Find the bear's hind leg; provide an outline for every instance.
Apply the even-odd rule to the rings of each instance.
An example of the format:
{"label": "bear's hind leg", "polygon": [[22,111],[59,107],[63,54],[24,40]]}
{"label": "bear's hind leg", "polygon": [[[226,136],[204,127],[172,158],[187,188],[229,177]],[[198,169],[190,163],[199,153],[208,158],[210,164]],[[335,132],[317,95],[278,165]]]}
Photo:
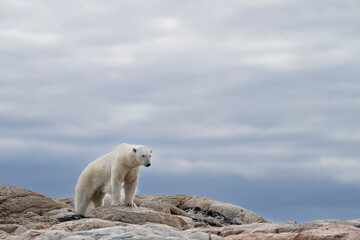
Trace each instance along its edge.
{"label": "bear's hind leg", "polygon": [[88,205],[90,201],[90,198],[86,197],[87,196],[83,196],[80,198],[76,198],[75,209],[79,214],[84,215],[85,215],[86,210]]}
{"label": "bear's hind leg", "polygon": [[103,192],[99,190],[95,192],[91,198],[92,203],[94,208],[95,208],[99,207],[103,205],[103,199],[106,193]]}

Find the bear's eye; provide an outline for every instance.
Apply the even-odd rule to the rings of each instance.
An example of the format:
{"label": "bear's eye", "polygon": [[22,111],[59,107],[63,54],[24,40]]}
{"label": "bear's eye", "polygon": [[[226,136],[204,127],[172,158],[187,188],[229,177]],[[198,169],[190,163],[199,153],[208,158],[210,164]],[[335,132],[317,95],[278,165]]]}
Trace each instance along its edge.
{"label": "bear's eye", "polygon": [[145,157],[145,155],[142,155],[142,157]]}
{"label": "bear's eye", "polygon": [[151,157],[151,155],[148,156]]}

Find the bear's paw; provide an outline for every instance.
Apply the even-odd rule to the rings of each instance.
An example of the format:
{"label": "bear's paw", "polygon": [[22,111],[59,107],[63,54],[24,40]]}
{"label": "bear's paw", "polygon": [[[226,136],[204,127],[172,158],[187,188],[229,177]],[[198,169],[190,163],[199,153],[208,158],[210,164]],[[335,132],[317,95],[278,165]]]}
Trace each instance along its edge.
{"label": "bear's paw", "polygon": [[135,203],[133,202],[125,202],[124,205],[126,207],[137,207]]}
{"label": "bear's paw", "polygon": [[117,207],[121,206],[121,203],[111,203],[111,207]]}

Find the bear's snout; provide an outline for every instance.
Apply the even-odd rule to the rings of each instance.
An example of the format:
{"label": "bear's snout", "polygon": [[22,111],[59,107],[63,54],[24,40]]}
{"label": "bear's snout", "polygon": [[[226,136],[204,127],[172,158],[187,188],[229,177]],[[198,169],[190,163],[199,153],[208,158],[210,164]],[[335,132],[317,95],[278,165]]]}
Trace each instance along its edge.
{"label": "bear's snout", "polygon": [[150,167],[151,165],[151,163],[147,163],[146,165],[145,163],[145,167]]}

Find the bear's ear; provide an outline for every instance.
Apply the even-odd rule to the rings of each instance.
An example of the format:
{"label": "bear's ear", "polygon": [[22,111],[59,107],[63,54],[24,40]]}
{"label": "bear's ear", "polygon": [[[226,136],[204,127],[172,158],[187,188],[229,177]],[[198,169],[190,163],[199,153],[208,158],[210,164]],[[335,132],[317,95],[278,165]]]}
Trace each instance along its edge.
{"label": "bear's ear", "polygon": [[151,149],[150,152],[151,153],[154,151]]}
{"label": "bear's ear", "polygon": [[132,150],[135,154],[136,152],[136,148],[133,148]]}

